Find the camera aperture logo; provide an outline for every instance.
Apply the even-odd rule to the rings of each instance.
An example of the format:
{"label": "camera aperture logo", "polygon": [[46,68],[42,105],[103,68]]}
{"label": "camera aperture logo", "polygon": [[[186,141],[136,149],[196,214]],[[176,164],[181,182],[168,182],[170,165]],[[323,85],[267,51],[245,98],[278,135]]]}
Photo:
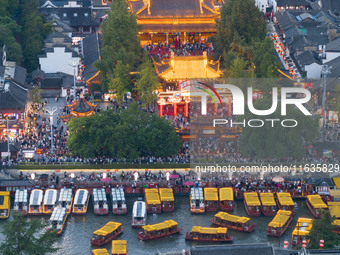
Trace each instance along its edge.
{"label": "camera aperture logo", "polygon": [[[271,91],[272,101],[271,107],[269,109],[261,110],[254,108],[253,87],[248,87],[247,90],[247,101],[246,101],[248,109],[253,115],[260,116],[268,116],[272,114],[277,110],[280,98],[281,108],[280,116],[287,116],[287,105],[292,105],[301,111],[304,115],[309,116],[313,115],[305,108],[304,104],[309,102],[311,98],[311,93],[308,89],[295,87],[281,87],[280,90],[281,93],[279,98],[278,87],[273,87]],[[231,127],[237,126],[259,128],[267,124],[274,128],[277,124],[287,128],[292,127],[296,127],[299,122],[295,119],[262,118],[258,118],[238,120],[237,121],[232,118],[227,119],[225,118],[217,118],[213,120],[213,128],[222,125],[228,125]],[[215,84],[214,92],[221,103],[220,96],[217,91],[225,90],[231,92],[232,106],[232,115],[241,116],[245,115],[245,96],[241,89],[235,85],[227,84]],[[201,96],[201,115],[207,115],[208,97],[212,97],[211,93],[200,93],[200,95],[194,95],[197,96]],[[299,95],[299,98],[295,97],[295,98],[291,95]]]}

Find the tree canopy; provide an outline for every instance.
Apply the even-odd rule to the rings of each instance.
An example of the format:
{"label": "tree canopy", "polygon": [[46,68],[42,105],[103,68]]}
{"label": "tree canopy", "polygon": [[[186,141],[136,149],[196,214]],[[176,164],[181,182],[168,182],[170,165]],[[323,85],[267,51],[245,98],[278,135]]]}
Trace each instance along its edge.
{"label": "tree canopy", "polygon": [[175,130],[168,121],[155,115],[139,110],[136,103],[132,103],[129,108],[123,111],[116,112],[112,110],[102,111],[101,115],[94,115],[84,118],[73,118],[68,124],[70,134],[69,137],[68,146],[74,155],[81,156],[89,158],[99,156],[108,156],[120,158],[126,158],[132,160],[142,156],[151,156],[162,157],[175,155],[180,148],[181,142]]}
{"label": "tree canopy", "polygon": [[144,55],[142,64],[140,66],[140,71],[138,79],[136,85],[136,90],[139,98],[143,104],[147,106],[154,102],[157,97],[157,96],[154,92],[160,85],[160,83],[156,74],[155,71],[154,67],[151,61],[147,52]]}
{"label": "tree canopy", "polygon": [[48,231],[44,231],[45,226],[40,220],[34,219],[30,221],[18,214],[13,214],[13,221],[7,221],[2,227],[2,234],[4,235],[4,239],[0,247],[0,254],[7,255],[16,255],[20,254],[31,255],[44,255],[58,250],[57,248],[53,248],[53,245],[56,240],[56,236],[54,232]]}
{"label": "tree canopy", "polygon": [[331,217],[330,212],[327,210],[323,210],[322,214],[321,219],[318,219],[314,220],[312,228],[308,237],[309,241],[308,246],[307,248],[312,249],[319,249],[320,247],[320,240],[324,240],[324,247],[325,249],[329,249],[333,248],[338,245],[339,245],[340,241],[340,236],[336,233],[334,231],[336,227],[336,226],[332,224],[335,219],[335,217]]}
{"label": "tree canopy", "polygon": [[[298,109],[289,104],[287,107],[287,116],[281,116],[281,108],[279,103],[277,109],[273,114],[266,116],[260,116],[252,114],[248,110],[244,116],[238,118],[238,122],[245,120],[259,119],[265,122],[264,126],[260,128],[245,126],[239,138],[239,151],[245,156],[257,159],[275,158],[282,159],[288,157],[302,157],[306,154],[305,146],[309,145],[316,141],[319,134],[318,129],[318,120],[310,116],[306,116]],[[262,99],[259,99],[254,102],[254,108],[261,110],[270,109],[272,102],[266,98]],[[292,119],[297,120],[298,123],[296,127],[283,127],[280,122],[284,119]],[[266,119],[278,119],[279,121],[274,121],[274,126],[273,128],[271,122],[266,121]],[[257,121],[254,125],[260,125]],[[294,123],[289,122],[289,126]]]}
{"label": "tree canopy", "polygon": [[0,48],[5,44],[7,48],[7,60],[14,61],[19,64],[23,64],[28,70],[30,72],[37,68],[39,64],[38,57],[43,47],[44,40],[49,32],[51,31],[51,25],[45,22],[44,18],[40,13],[38,8],[40,1],[38,0],[0,0]]}

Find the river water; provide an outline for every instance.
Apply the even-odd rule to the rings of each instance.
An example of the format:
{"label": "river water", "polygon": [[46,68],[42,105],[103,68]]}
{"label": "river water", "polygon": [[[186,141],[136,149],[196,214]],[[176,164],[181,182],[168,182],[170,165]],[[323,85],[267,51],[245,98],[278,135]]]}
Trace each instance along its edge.
{"label": "river water", "polygon": [[[127,197],[128,215],[116,216],[110,214],[106,216],[94,216],[92,201],[90,201],[87,216],[79,216],[71,215],[68,219],[66,227],[56,243],[56,247],[61,248],[55,255],[90,255],[92,249],[98,249],[95,247],[91,247],[90,240],[92,236],[92,232],[100,228],[109,221],[121,222],[123,227],[123,232],[118,239],[127,240],[127,244],[128,254],[135,255],[143,255],[154,254],[159,251],[169,251],[185,249],[193,245],[203,245],[206,243],[198,243],[185,241],[185,233],[194,225],[209,227],[213,225],[208,221],[213,218],[214,212],[210,212],[203,215],[191,215],[189,207],[189,196],[175,196],[175,211],[171,213],[167,213],[148,215],[147,220],[147,224],[155,224],[170,219],[175,220],[183,230],[179,234],[159,239],[143,242],[138,240],[136,235],[139,230],[131,228],[132,208],[133,204],[137,197]],[[305,203],[305,200],[295,200],[295,213],[293,221],[287,230],[281,238],[269,237],[266,234],[267,225],[271,221],[272,217],[261,216],[252,218],[251,221],[256,224],[255,231],[251,233],[238,232],[230,230],[229,233],[234,236],[233,244],[258,243],[271,243],[275,246],[282,246],[285,240],[291,242],[291,234],[297,221],[298,217],[312,217]],[[240,216],[247,216],[244,206],[242,201],[236,201],[234,211],[230,213]],[[111,242],[102,248],[107,248],[110,253],[111,250]],[[0,220],[0,231],[5,222]],[[3,237],[0,233],[0,241]],[[46,216],[46,221],[50,218]]]}

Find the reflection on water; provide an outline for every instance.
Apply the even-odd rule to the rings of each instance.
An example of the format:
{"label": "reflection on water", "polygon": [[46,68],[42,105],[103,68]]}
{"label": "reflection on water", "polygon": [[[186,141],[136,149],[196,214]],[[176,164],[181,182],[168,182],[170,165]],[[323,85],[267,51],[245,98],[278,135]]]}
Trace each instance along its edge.
{"label": "reflection on water", "polygon": [[[93,207],[90,201],[88,212],[86,216],[77,216],[71,215],[68,219],[66,227],[62,235],[58,239],[56,246],[61,248],[56,254],[61,255],[83,255],[91,254],[91,250],[97,247],[91,247],[90,240],[92,236],[92,232],[100,228],[109,221],[114,221],[121,222],[123,227],[123,232],[118,239],[127,240],[127,244],[128,254],[139,255],[154,254],[158,251],[180,250],[196,244],[202,245],[203,243],[188,242],[184,240],[186,231],[195,225],[209,227],[213,225],[208,221],[213,218],[214,212],[210,212],[203,215],[191,215],[189,207],[189,196],[177,196],[175,199],[175,211],[170,213],[148,215],[147,220],[147,224],[155,224],[170,219],[175,220],[183,230],[178,234],[160,239],[143,242],[137,239],[137,235],[138,229],[131,229],[132,206],[137,197],[127,197],[128,215],[114,216],[112,213],[105,216],[95,216],[93,212]],[[276,246],[283,246],[284,240],[291,241],[291,234],[296,223],[298,217],[312,217],[308,210],[303,200],[297,200],[295,203],[295,213],[294,218],[290,226],[281,238],[267,237],[266,232],[267,226],[273,217],[253,217],[251,221],[256,224],[255,231],[251,233],[236,232],[231,230],[229,233],[235,237],[233,243],[264,243],[268,242],[272,243]],[[247,216],[242,200],[235,203],[235,210],[231,213],[240,216]],[[111,249],[111,242],[102,248]],[[0,230],[2,224],[6,221],[0,222]],[[2,236],[0,234],[0,241]]]}

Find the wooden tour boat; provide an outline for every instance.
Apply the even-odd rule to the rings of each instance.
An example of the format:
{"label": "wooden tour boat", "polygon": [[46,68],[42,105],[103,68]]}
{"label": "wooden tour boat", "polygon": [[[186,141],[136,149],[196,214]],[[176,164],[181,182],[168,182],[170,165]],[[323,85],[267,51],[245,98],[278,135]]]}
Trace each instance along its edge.
{"label": "wooden tour boat", "polygon": [[229,242],[233,241],[233,236],[227,234],[227,228],[223,227],[213,228],[202,227],[198,226],[193,226],[195,227],[192,227],[191,231],[186,233],[186,235],[185,239],[188,240],[200,242]]}
{"label": "wooden tour boat", "polygon": [[174,211],[174,199],[173,190],[170,188],[160,188],[159,191],[162,208],[162,211],[165,212],[170,212]]}
{"label": "wooden tour boat", "polygon": [[89,200],[89,194],[88,190],[84,189],[79,189],[76,191],[73,207],[72,213],[80,215],[85,215],[87,211]]}
{"label": "wooden tour boat", "polygon": [[237,231],[246,232],[250,232],[254,231],[255,227],[255,224],[251,223],[250,222],[250,218],[245,217],[241,217],[233,215],[223,212],[218,212],[210,222],[214,224],[222,227],[226,227],[229,229]]}
{"label": "wooden tour boat", "polygon": [[133,206],[132,219],[132,227],[141,227],[145,225],[146,225],[147,212],[146,207],[146,203],[143,201],[135,201]]}
{"label": "wooden tour boat", "polygon": [[16,190],[15,195],[14,206],[13,211],[17,213],[19,213],[23,216],[27,216],[28,210],[28,194],[27,189],[23,189],[25,190]]}
{"label": "wooden tour boat", "polygon": [[302,241],[305,240],[308,242],[307,237],[309,234],[312,228],[313,223],[313,219],[307,218],[299,218],[295,227],[292,234],[292,246],[302,245]]}
{"label": "wooden tour boat", "polygon": [[291,222],[293,217],[293,213],[290,211],[279,210],[273,220],[269,223],[267,231],[267,235],[269,236],[273,236],[280,237],[286,230]]}
{"label": "wooden tour boat", "polygon": [[43,214],[47,215],[52,214],[53,210],[56,206],[57,202],[57,190],[55,189],[47,189],[45,192],[43,204]]}
{"label": "wooden tour boat", "polygon": [[161,202],[159,196],[158,189],[145,189],[145,200],[148,213],[161,213]]}
{"label": "wooden tour boat", "polygon": [[205,204],[206,211],[217,211],[219,206],[218,202],[219,202],[218,196],[218,192],[217,188],[204,188],[204,192]]}
{"label": "wooden tour boat", "polygon": [[203,191],[201,187],[192,187],[190,193],[190,203],[191,213],[196,214],[201,214],[205,213],[205,208]]}
{"label": "wooden tour boat", "polygon": [[246,211],[249,216],[260,216],[261,214],[261,209],[260,211],[261,204],[259,200],[258,195],[256,192],[245,192],[244,195],[244,203]]}
{"label": "wooden tour boat", "polygon": [[127,213],[127,209],[124,191],[123,188],[112,188],[111,190],[111,194],[112,210],[114,215],[122,215]]}
{"label": "wooden tour boat", "polygon": [[139,239],[143,241],[155,239],[164,237],[172,235],[177,233],[181,231],[181,227],[178,227],[178,223],[172,220],[168,220],[161,223],[156,224],[152,225],[147,225],[142,227],[142,232],[137,233],[138,240]]}
{"label": "wooden tour boat", "polygon": [[121,223],[113,222],[108,222],[105,226],[93,232],[93,236],[91,240],[91,245],[97,246],[101,246],[106,244],[114,239],[119,235],[122,233],[122,225]]}
{"label": "wooden tour boat", "polygon": [[286,192],[281,192],[283,193],[276,193],[277,197],[277,200],[280,211],[281,210],[291,211],[294,215],[294,203],[292,199],[291,194]]}
{"label": "wooden tour boat", "polygon": [[327,205],[325,204],[320,195],[308,195],[306,201],[306,203],[309,209],[313,216],[317,218],[321,218],[321,211],[324,209],[328,209]]}
{"label": "wooden tour boat", "polygon": [[105,190],[104,188],[100,189],[93,188],[93,196],[94,214],[97,215],[107,215],[109,212],[107,199]]}
{"label": "wooden tour boat", "polygon": [[108,251],[106,250],[108,249],[95,249],[94,251],[93,249],[91,255],[110,255]]}
{"label": "wooden tour boat", "polygon": [[68,216],[71,212],[73,202],[72,189],[64,188],[60,190],[58,202],[58,207],[65,207],[66,209],[66,214],[68,214]]}
{"label": "wooden tour boat", "polygon": [[28,214],[31,215],[41,215],[43,212],[43,205],[42,207],[43,199],[43,191],[40,189],[34,189],[31,193],[29,205],[29,209]]}
{"label": "wooden tour boat", "polygon": [[261,207],[262,213],[266,216],[275,216],[277,212],[277,206],[274,197],[273,193],[260,193]]}
{"label": "wooden tour boat", "polygon": [[0,194],[0,219],[5,219],[9,218],[10,212],[10,191],[1,191]]}
{"label": "wooden tour boat", "polygon": [[227,188],[221,188],[219,189],[219,193],[220,207],[221,211],[228,212],[232,211],[234,207],[234,196],[233,189],[229,187],[225,187]]}
{"label": "wooden tour boat", "polygon": [[113,240],[112,243],[112,255],[126,255],[127,253],[127,241],[125,240]]}
{"label": "wooden tour boat", "polygon": [[56,230],[56,235],[60,235],[62,232],[64,228],[66,221],[67,217],[66,208],[62,207],[55,207],[53,211],[50,218],[49,223],[50,224],[48,227],[49,230]]}

